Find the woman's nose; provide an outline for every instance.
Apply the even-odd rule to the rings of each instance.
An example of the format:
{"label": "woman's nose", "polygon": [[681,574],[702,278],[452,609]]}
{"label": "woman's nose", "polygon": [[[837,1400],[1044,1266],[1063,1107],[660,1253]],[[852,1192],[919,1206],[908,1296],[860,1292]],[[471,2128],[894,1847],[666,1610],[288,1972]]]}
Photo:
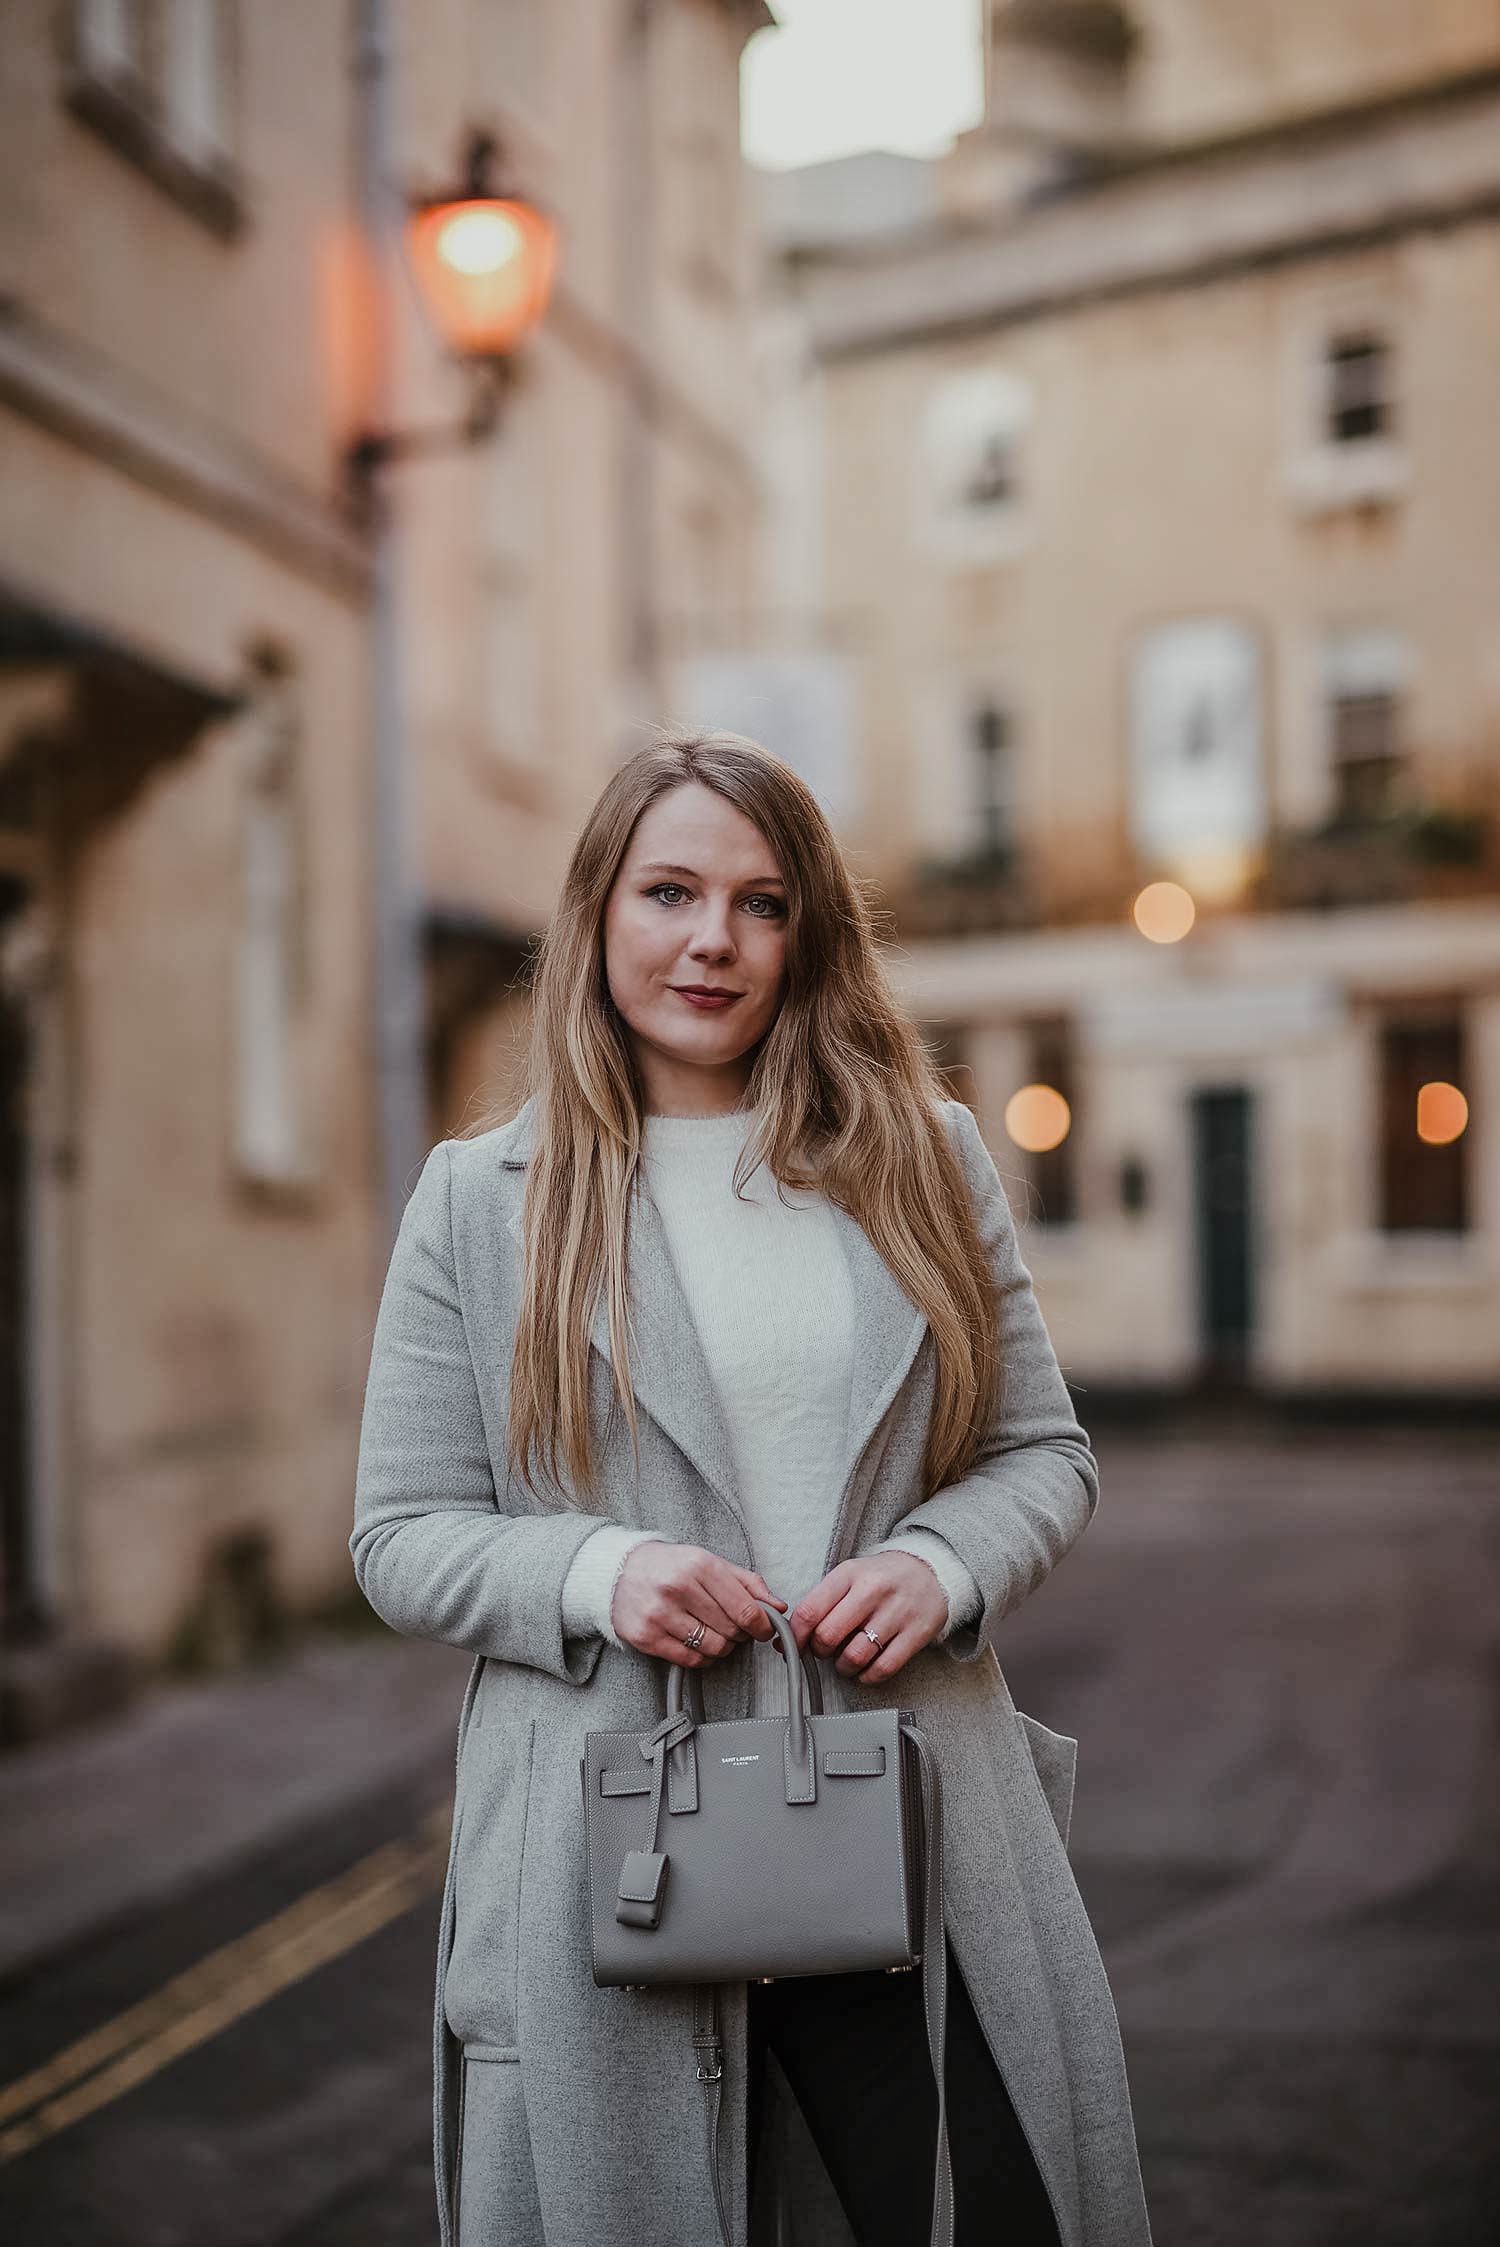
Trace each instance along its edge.
{"label": "woman's nose", "polygon": [[707,912],[695,928],[690,950],[694,957],[711,956],[721,958],[733,952],[733,938],[727,914]]}

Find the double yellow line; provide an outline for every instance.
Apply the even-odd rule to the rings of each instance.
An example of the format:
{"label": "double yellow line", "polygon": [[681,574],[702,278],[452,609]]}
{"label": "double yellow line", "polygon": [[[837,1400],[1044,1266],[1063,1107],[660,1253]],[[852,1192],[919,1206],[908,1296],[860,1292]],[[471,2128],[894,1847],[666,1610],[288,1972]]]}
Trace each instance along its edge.
{"label": "double yellow line", "polygon": [[0,2088],[0,2164],[14,2159],[150,2078],[183,2053],[213,2037],[290,1985],[362,1942],[443,1884],[452,1809],[446,1805],[432,1812],[413,1835],[382,1846],[334,1879],[310,1891],[271,1919],[203,1958],[148,1997],[67,2047],[28,2075]]}

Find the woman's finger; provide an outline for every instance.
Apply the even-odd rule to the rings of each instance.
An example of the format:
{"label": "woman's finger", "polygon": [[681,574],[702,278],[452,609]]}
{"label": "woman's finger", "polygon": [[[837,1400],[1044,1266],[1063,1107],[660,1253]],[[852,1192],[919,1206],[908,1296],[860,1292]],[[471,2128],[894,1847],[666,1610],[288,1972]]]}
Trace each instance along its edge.
{"label": "woman's finger", "polygon": [[[721,1631],[708,1625],[706,1618],[695,1616],[685,1610],[664,1627],[662,1653],[669,1659],[689,1668],[720,1658],[731,1642]],[[690,1637],[695,1636],[700,1622],[704,1624],[702,1636],[693,1646],[687,1643]]]}
{"label": "woman's finger", "polygon": [[[864,1675],[875,1665],[883,1651],[891,1647],[902,1629],[902,1618],[891,1612],[888,1606],[877,1608],[849,1637],[835,1667],[847,1675]],[[869,1637],[868,1632],[875,1632],[875,1638]]]}
{"label": "woman's finger", "polygon": [[884,1587],[855,1579],[812,1631],[809,1642],[815,1652],[825,1656],[834,1654],[860,1625],[867,1621],[885,1594]]}
{"label": "woman's finger", "polygon": [[872,1647],[873,1660],[858,1672],[858,1681],[868,1686],[879,1686],[900,1671],[908,1661],[931,1640],[918,1626],[899,1629],[894,1637],[887,1638],[883,1651],[878,1652]]}
{"label": "woman's finger", "polygon": [[750,1584],[765,1581],[751,1572],[746,1582],[746,1574],[716,1556],[709,1556],[699,1573],[696,1588],[706,1603],[701,1611],[706,1619],[731,1636],[770,1639],[775,1628],[760,1603],[762,1596],[770,1597],[769,1588],[764,1595],[750,1589]]}

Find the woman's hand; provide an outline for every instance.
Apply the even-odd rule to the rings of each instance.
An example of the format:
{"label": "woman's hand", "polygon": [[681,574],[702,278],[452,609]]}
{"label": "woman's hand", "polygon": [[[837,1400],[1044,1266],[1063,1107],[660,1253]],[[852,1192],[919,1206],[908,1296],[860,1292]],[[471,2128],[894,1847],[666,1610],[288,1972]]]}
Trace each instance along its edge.
{"label": "woman's hand", "polygon": [[[771,1640],[775,1630],[761,1603],[765,1600],[784,1610],[787,1602],[773,1594],[760,1573],[731,1562],[701,1546],[646,1540],[632,1548],[615,1583],[610,1620],[619,1637],[641,1651],[694,1669],[719,1658],[749,1637]],[[700,1622],[706,1626],[700,1643],[692,1649],[684,1642]]]}
{"label": "woman's hand", "polygon": [[[897,1673],[912,1656],[935,1639],[947,1623],[949,1602],[934,1570],[912,1553],[888,1551],[840,1563],[798,1602],[788,1618],[800,1650],[810,1642],[815,1653],[826,1656],[843,1647],[835,1668],[866,1683],[880,1683]],[[866,1624],[883,1643],[879,1649],[865,1631]]]}

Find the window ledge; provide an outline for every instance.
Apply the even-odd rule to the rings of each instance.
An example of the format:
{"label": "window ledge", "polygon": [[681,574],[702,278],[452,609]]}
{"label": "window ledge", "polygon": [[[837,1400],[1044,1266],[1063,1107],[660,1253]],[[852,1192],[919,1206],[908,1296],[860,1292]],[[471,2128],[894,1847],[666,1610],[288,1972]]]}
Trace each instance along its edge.
{"label": "window ledge", "polygon": [[1015,560],[1025,553],[1035,540],[1034,514],[1019,500],[999,504],[991,513],[970,515],[944,514],[931,522],[926,543],[932,556],[950,571],[980,568]]}
{"label": "window ledge", "polygon": [[71,114],[149,178],[192,216],[223,241],[237,240],[249,221],[242,179],[227,161],[205,161],[190,155],[168,136],[144,88],[132,80],[107,79],[93,72],[78,72],[67,87],[66,102]]}
{"label": "window ledge", "polygon": [[324,1178],[312,1165],[279,1173],[264,1169],[252,1170],[241,1163],[234,1166],[233,1185],[235,1196],[242,1206],[275,1215],[298,1216],[317,1213],[323,1200]]}
{"label": "window ledge", "polygon": [[1346,1234],[1335,1245],[1343,1285],[1350,1293],[1483,1293],[1500,1282],[1483,1237],[1474,1232],[1413,1231],[1402,1235],[1374,1230]]}
{"label": "window ledge", "polygon": [[1394,444],[1378,440],[1346,445],[1327,444],[1310,449],[1288,464],[1284,480],[1288,495],[1299,514],[1317,515],[1355,506],[1389,504],[1406,496],[1412,479],[1408,453]]}

